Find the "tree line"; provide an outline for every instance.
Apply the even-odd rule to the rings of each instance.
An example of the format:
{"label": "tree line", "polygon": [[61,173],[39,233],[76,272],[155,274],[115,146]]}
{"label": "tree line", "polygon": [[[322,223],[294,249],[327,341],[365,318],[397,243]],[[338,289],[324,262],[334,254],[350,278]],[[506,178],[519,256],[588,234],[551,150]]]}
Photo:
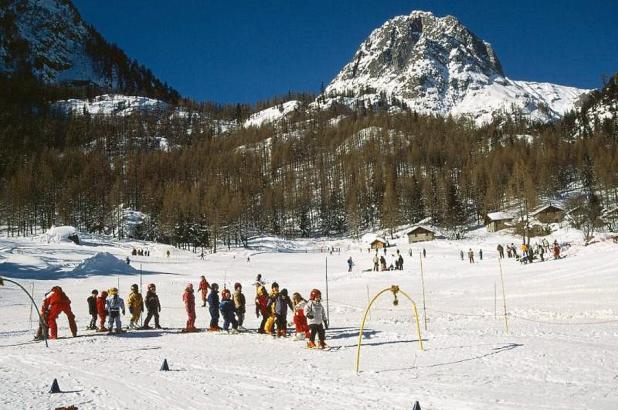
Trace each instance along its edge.
{"label": "tree line", "polygon": [[[34,84],[30,94],[24,97],[24,87],[5,83],[0,98],[0,182],[0,226],[7,235],[33,235],[54,225],[69,224],[85,231],[123,236],[123,209],[139,210],[151,216],[137,234],[143,238],[181,245],[216,247],[217,243],[241,244],[254,234],[267,233],[292,237],[322,235],[360,235],[368,229],[395,230],[398,226],[415,223],[427,217],[453,235],[464,233],[466,227],[480,223],[487,212],[524,205],[530,209],[571,189],[594,194],[605,207],[618,202],[618,129],[610,124],[574,133],[574,124],[584,121],[582,117],[540,126],[507,117],[479,129],[464,119],[429,116],[407,111],[393,114],[381,109],[352,110],[334,104],[323,110],[298,110],[276,124],[245,128],[238,125],[252,112],[247,106],[239,115],[237,107],[185,103],[191,115],[180,116],[169,113],[138,113],[125,117],[76,115],[60,116],[52,111]],[[222,119],[236,125],[222,129],[216,125]],[[162,148],[161,137],[168,142]]]}

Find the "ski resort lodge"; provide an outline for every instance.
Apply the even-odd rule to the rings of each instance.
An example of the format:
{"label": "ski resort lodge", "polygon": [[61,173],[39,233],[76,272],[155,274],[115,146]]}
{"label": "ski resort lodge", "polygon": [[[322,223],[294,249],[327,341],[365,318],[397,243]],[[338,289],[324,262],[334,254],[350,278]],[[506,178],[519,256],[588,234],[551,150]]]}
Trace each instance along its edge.
{"label": "ski resort lodge", "polygon": [[511,222],[512,222],[513,218],[512,216],[504,212],[495,212],[491,213],[488,213],[485,219],[485,225],[488,232],[495,232],[509,227]]}
{"label": "ski resort lodge", "polygon": [[554,205],[548,204],[534,211],[531,216],[536,218],[539,222],[546,223],[557,223],[562,221],[564,217],[564,209]]}
{"label": "ski resort lodge", "polygon": [[371,249],[381,249],[386,247],[387,245],[386,241],[380,238],[377,238],[373,240],[370,245],[371,247]]}
{"label": "ski resort lodge", "polygon": [[418,225],[412,228],[407,234],[409,243],[413,243],[417,242],[434,240],[435,236],[435,232],[427,227]]}

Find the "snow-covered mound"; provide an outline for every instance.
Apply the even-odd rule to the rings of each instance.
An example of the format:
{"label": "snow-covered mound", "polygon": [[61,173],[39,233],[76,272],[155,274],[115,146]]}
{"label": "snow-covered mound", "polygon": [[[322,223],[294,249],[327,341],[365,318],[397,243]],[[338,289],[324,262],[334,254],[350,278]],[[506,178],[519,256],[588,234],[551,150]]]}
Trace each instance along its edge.
{"label": "snow-covered mound", "polygon": [[48,243],[69,242],[73,242],[77,243],[79,242],[76,228],[69,226],[61,226],[57,227],[53,226],[44,233],[42,237],[44,241]]}
{"label": "snow-covered mound", "polygon": [[491,46],[466,28],[454,16],[436,17],[431,12],[415,11],[409,15],[395,17],[376,30],[362,43],[352,59],[326,88],[323,98],[327,106],[335,101],[350,106],[405,103],[413,111],[430,114],[469,116],[479,125],[492,120],[494,114],[521,110],[522,114],[535,121],[551,121],[559,118],[567,111],[573,108],[580,96],[589,91],[555,84],[514,81],[506,77],[497,56]]}
{"label": "snow-covered mound", "polygon": [[119,259],[113,255],[107,252],[101,252],[85,260],[73,269],[72,273],[76,276],[94,275],[96,274],[100,275],[119,274],[132,274],[138,271],[125,262]]}
{"label": "snow-covered mound", "polygon": [[98,96],[91,100],[83,99],[76,99],[60,100],[52,103],[52,109],[66,115],[70,114],[77,115],[89,114],[90,115],[107,115],[126,116],[138,112],[149,112],[165,110],[169,108],[168,104],[162,101],[145,97],[114,94],[107,94]]}
{"label": "snow-covered mound", "polygon": [[280,120],[300,108],[301,104],[298,100],[293,100],[281,104],[277,106],[268,108],[253,114],[244,122],[244,127],[248,127],[253,126],[258,127],[266,123],[272,123]]}

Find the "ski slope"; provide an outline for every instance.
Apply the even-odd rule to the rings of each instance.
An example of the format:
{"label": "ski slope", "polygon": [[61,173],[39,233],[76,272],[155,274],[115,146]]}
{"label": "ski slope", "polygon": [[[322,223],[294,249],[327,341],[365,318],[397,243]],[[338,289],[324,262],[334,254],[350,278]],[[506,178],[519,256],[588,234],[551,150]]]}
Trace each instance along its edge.
{"label": "ski slope", "polygon": [[[562,231],[548,239],[570,244],[563,259],[523,265],[510,258],[502,260],[509,331],[505,331],[504,313],[496,244],[517,243],[519,238],[480,230],[461,241],[442,240],[408,245],[402,236],[388,252],[387,262],[398,248],[404,256],[404,271],[377,272],[365,271],[373,265],[366,244],[351,240],[294,242],[265,238],[255,250],[233,249],[207,255],[203,261],[195,254],[158,244],[120,241],[81,236],[82,245],[27,239],[0,238],[0,275],[20,281],[29,290],[33,285],[37,302],[54,285],[59,283],[72,300],[81,335],[52,341],[48,350],[43,343],[31,343],[37,324],[29,322],[30,304],[10,283],[0,289],[0,408],[40,409],[74,405],[81,409],[270,409],[327,408],[411,409],[417,399],[424,409],[614,409],[618,407],[618,339],[616,243],[605,239],[583,248],[580,236],[576,231]],[[315,286],[324,292],[325,263],[328,263],[330,324],[326,343],[340,348],[325,352],[304,349],[304,342],[249,333],[234,335],[206,333],[179,334],[186,319],[181,295],[188,280],[196,286],[202,274],[221,285],[241,282],[248,301],[246,327],[254,331],[259,323],[254,314],[252,283],[259,272],[268,283],[276,281],[291,292],[299,291],[305,298]],[[93,288],[101,290],[120,284],[121,295],[126,298],[131,283],[140,283],[139,270],[143,271],[143,286],[155,282],[163,309],[160,316],[164,330],[135,331],[113,337],[82,330],[89,321],[86,300]],[[399,306],[393,306],[390,292],[379,299],[370,313],[365,328],[359,375],[354,372],[360,319],[371,295],[396,283],[417,301],[425,350],[420,351],[410,303],[401,296]],[[79,264],[99,253],[108,252],[123,262],[134,246],[151,250],[151,257],[129,256],[136,273],[122,274],[75,269]],[[419,254],[424,246],[428,254],[423,260],[428,330],[424,326]],[[484,250],[484,259],[473,264],[460,260],[459,250]],[[197,327],[206,327],[209,320],[207,308],[197,307]],[[59,337],[70,336],[65,316],[60,316]],[[57,378],[63,394],[48,394],[53,379]],[[332,254],[315,250],[332,246],[343,250]],[[164,359],[168,360],[171,372],[158,371]],[[351,256],[356,264],[348,273],[346,260]]]}

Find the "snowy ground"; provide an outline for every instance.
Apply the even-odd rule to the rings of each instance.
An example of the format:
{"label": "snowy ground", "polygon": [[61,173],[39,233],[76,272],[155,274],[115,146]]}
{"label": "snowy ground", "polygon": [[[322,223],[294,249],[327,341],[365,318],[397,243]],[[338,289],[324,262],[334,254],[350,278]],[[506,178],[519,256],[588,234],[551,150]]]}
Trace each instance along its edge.
{"label": "snowy ground", "polygon": [[[424,409],[618,409],[618,338],[616,245],[608,239],[584,248],[576,232],[562,232],[556,238],[572,245],[561,260],[522,265],[509,258],[503,261],[509,333],[505,333],[499,270],[495,248],[498,242],[517,242],[517,238],[478,231],[465,240],[453,242],[444,240],[410,246],[401,238],[398,247],[405,256],[404,272],[367,272],[372,260],[366,246],[354,241],[288,243],[286,248],[299,250],[327,246],[343,247],[341,254],[268,252],[269,244],[279,247],[283,244],[264,239],[259,250],[227,250],[201,259],[194,254],[156,244],[85,238],[83,245],[48,243],[30,239],[0,239],[0,275],[20,281],[29,290],[33,284],[37,301],[41,300],[45,291],[58,282],[72,300],[82,337],[50,341],[50,349],[31,341],[37,324],[29,321],[30,305],[12,284],[0,288],[0,408],[51,408],[74,405],[79,408],[134,409],[307,408],[340,409],[362,408],[410,409],[417,399]],[[315,351],[305,349],[303,342],[254,334],[229,335],[206,333],[178,334],[185,320],[181,296],[187,280],[197,285],[200,274],[219,284],[241,281],[249,301],[253,299],[252,283],[257,273],[307,297],[311,287],[324,288],[326,256],[328,260],[331,326],[327,333],[328,343],[339,350]],[[156,283],[163,307],[161,324],[170,330],[130,332],[120,336],[107,336],[82,330],[88,322],[86,299],[92,288],[105,289],[119,284],[124,297],[132,283],[139,283],[139,274],[121,275],[87,270],[70,273],[85,259],[106,251],[124,260],[133,246],[151,249],[151,257],[131,257],[134,268],[143,270],[143,284]],[[419,253],[423,246],[428,250],[424,264],[428,331],[421,322],[425,351],[420,351],[409,302],[402,298],[397,308],[392,305],[392,295],[384,295],[370,314],[365,332],[359,375],[354,370],[359,324],[369,296],[396,283],[417,301],[422,322],[423,312]],[[466,251],[484,249],[484,260],[473,265],[459,259],[459,249]],[[246,327],[254,329],[259,325],[250,302]],[[198,308],[198,326],[205,327],[209,318],[206,308]],[[57,377],[63,394],[47,394],[53,379]],[[59,336],[69,335],[66,318],[60,317]],[[159,372],[163,359],[168,359],[172,372]],[[347,273],[346,259],[351,255],[355,262],[353,272]]]}

